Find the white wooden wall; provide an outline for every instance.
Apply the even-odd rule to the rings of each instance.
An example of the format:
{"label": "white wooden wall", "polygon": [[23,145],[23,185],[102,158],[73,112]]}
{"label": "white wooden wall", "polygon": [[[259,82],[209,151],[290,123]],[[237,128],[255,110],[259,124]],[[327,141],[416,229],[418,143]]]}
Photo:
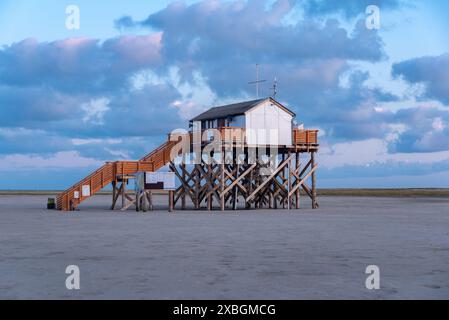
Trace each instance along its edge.
{"label": "white wooden wall", "polygon": [[245,115],[248,144],[259,145],[292,145],[292,115],[268,101],[263,103],[248,111]]}

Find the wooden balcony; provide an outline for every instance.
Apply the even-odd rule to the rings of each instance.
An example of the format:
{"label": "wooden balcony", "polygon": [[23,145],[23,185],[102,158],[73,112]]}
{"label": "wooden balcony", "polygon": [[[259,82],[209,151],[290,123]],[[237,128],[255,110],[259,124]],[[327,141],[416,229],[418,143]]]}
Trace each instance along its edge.
{"label": "wooden balcony", "polygon": [[[232,143],[241,144],[239,143],[247,144],[247,133],[245,128],[239,127],[219,127],[221,128],[203,129],[202,132],[202,144],[208,143],[212,141],[213,137],[220,134],[220,137],[224,143]],[[318,134],[319,130],[315,130],[293,129],[292,136],[292,147],[318,147]],[[193,134],[194,133],[190,132],[190,137],[193,142]],[[206,133],[206,138],[204,133],[209,131],[209,134]]]}
{"label": "wooden balcony", "polygon": [[293,132],[293,139],[292,141],[293,145],[318,145],[318,134],[319,130],[308,130],[294,129]]}

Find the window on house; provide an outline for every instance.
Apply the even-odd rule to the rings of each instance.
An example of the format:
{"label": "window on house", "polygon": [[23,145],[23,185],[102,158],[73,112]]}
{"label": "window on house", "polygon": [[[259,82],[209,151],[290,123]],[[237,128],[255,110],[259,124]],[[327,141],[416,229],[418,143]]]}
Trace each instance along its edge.
{"label": "window on house", "polygon": [[220,118],[222,119],[218,119],[218,128],[223,127],[227,126],[226,125],[226,119],[224,118]]}

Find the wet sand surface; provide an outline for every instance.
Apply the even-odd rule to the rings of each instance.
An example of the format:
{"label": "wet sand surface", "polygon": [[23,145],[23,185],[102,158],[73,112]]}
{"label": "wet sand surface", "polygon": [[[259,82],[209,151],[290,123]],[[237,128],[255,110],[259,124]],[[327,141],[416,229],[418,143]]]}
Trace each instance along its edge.
{"label": "wet sand surface", "polygon": [[[0,196],[0,298],[7,299],[241,299],[449,299],[449,198],[416,198],[321,197],[319,210],[309,210],[309,202],[304,201],[305,208],[298,210],[202,211],[180,211],[170,214],[166,211],[166,196],[157,196],[156,211],[146,213],[109,211],[110,196],[95,196],[80,206],[80,211],[68,213],[45,210],[47,196],[29,196]],[[65,269],[69,265],[77,265],[80,269],[81,290],[67,290]],[[380,269],[380,290],[367,290],[365,285],[367,265],[377,265]]]}

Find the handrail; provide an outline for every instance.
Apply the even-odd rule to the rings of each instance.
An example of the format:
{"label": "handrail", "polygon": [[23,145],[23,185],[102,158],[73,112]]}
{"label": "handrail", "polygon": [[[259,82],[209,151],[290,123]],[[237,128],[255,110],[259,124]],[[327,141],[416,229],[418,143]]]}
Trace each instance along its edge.
{"label": "handrail", "polygon": [[314,145],[318,144],[318,134],[319,130],[310,130],[298,129],[294,129],[293,132],[293,144],[296,145]]}
{"label": "handrail", "polygon": [[147,159],[151,157],[158,152],[166,147],[166,145],[171,141],[167,141],[165,142],[157,148],[155,149],[151,152],[140,159],[139,158],[139,162],[141,161],[145,161]]}
{"label": "handrail", "polygon": [[97,174],[104,170],[104,169],[108,164],[115,163],[113,162],[106,162],[98,169],[87,176],[81,180],[80,180],[71,186],[70,188],[66,189],[66,191],[71,191],[69,190],[75,189],[75,187],[81,184],[85,181],[92,178]]}
{"label": "handrail", "polygon": [[[299,129],[293,129],[292,135],[293,137],[293,145],[318,145],[318,134],[319,130]],[[231,135],[233,130],[239,130],[242,137],[239,141],[247,142],[247,137],[246,135],[247,131],[245,128],[232,126],[233,127],[223,127],[204,129],[201,130],[201,137],[203,137],[203,133],[209,130],[217,130],[221,135],[222,140],[228,140],[228,131],[231,131]],[[235,140],[239,137],[233,134],[232,139]],[[191,136],[194,131],[190,131]]]}
{"label": "handrail", "polygon": [[[123,161],[107,162],[99,168],[58,195],[57,202],[58,209],[65,210],[70,210],[88,197],[83,197],[82,195],[74,201],[75,199],[73,194],[77,189],[81,189],[83,185],[89,185],[91,188],[90,196],[117,178],[118,166],[121,166],[122,173],[130,171],[125,169],[125,165],[136,164],[135,169],[131,169],[131,172],[139,169],[140,165],[150,165],[151,170],[157,170],[162,166],[166,164],[169,159],[165,156],[165,152],[172,147],[173,141],[167,141],[147,155],[138,161]],[[160,163],[150,159],[161,153],[163,151]],[[101,173],[100,185],[95,178]],[[106,171],[112,170],[112,172],[105,175]]]}

